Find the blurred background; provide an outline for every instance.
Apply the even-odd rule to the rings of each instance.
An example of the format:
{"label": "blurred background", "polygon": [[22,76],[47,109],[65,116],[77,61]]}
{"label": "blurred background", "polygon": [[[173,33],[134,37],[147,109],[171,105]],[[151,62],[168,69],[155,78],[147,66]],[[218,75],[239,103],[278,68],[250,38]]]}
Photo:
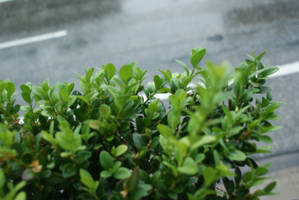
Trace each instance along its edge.
{"label": "blurred background", "polygon": [[281,195],[264,198],[273,200],[277,199],[292,200],[299,199],[299,135],[297,130],[299,105],[299,63],[299,0],[246,0],[240,1],[230,0],[91,0],[0,0],[0,79],[9,79],[16,83],[17,87],[28,81],[38,84],[48,77],[51,83],[58,81],[75,82],[74,73],[83,73],[83,67],[89,68],[112,62],[119,68],[124,64],[134,61],[149,71],[148,81],[153,73],[160,69],[170,68],[174,72],[183,71],[174,60],[178,59],[188,63],[190,50],[198,45],[207,49],[206,59],[219,63],[226,60],[234,67],[244,60],[250,52],[260,53],[264,50],[268,51],[263,61],[268,65],[280,66],[283,72],[269,80],[268,84],[272,87],[276,100],[286,102],[278,112],[283,118],[275,123],[284,127],[279,130],[271,133],[274,139],[273,153],[263,157],[259,158],[261,163],[272,162],[271,175],[274,180],[278,180],[278,186],[276,190]]}

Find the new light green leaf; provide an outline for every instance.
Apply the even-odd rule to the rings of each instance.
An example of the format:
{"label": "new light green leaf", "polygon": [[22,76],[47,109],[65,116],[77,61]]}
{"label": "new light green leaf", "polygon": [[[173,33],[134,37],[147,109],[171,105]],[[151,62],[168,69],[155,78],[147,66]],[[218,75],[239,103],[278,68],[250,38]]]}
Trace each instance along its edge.
{"label": "new light green leaf", "polygon": [[108,178],[112,176],[112,172],[107,170],[103,170],[100,174],[101,177],[104,178]]}
{"label": "new light green leaf", "polygon": [[197,67],[197,66],[202,59],[205,55],[206,53],[206,49],[198,48],[194,48],[191,53],[190,60],[191,63],[194,68]]}
{"label": "new light green leaf", "polygon": [[74,134],[72,130],[70,128],[68,123],[64,121],[65,122],[61,122],[60,127],[61,131],[56,133],[56,137],[55,139],[56,141],[64,150],[69,151],[75,153],[77,150],[84,149],[81,145],[82,144],[81,137],[79,134]]}
{"label": "new light green leaf", "polygon": [[169,127],[175,128],[177,127],[180,121],[181,114],[180,110],[175,109],[171,109],[169,112],[167,117],[168,123],[171,126]]}
{"label": "new light green leaf", "polygon": [[114,178],[119,179],[123,179],[128,178],[131,174],[130,170],[124,167],[121,167],[117,169],[115,173],[114,171],[113,177],[114,175]]}
{"label": "new light green leaf", "polygon": [[166,138],[173,136],[173,134],[171,130],[168,126],[161,124],[160,123],[157,127],[157,128],[161,135],[162,135]]}
{"label": "new light green leaf", "polygon": [[15,200],[26,200],[26,193],[25,192],[21,192],[16,196]]}
{"label": "new light green leaf", "polygon": [[193,175],[197,173],[198,171],[198,167],[194,160],[191,157],[187,157],[184,162],[182,167],[179,167],[178,170],[179,172],[189,175]]}
{"label": "new light green leaf", "polygon": [[128,149],[127,145],[123,144],[121,145],[119,145],[115,150],[115,154],[113,155],[117,157],[125,153]]}
{"label": "new light green leaf", "polygon": [[211,167],[207,167],[203,172],[203,174],[205,182],[205,186],[209,186],[216,180],[217,176],[217,174],[216,170]]}
{"label": "new light green leaf", "polygon": [[239,161],[244,161],[246,158],[246,156],[242,151],[238,150],[235,149],[235,150],[230,151],[228,155],[228,158],[232,159],[230,160]]}
{"label": "new light green leaf", "polygon": [[133,69],[132,65],[129,64],[127,65],[122,66],[120,70],[119,71],[119,76],[122,81],[126,83],[133,77]]}
{"label": "new light green leaf", "polygon": [[53,135],[50,134],[45,131],[42,131],[42,135],[43,139],[47,141],[52,144],[55,144],[56,142],[56,141],[53,136]]}
{"label": "new light green leaf", "polygon": [[216,137],[214,136],[208,135],[204,135],[206,136],[202,136],[200,139],[193,143],[192,147],[190,148],[195,149],[196,149],[206,144],[212,143],[212,142],[216,141]]}
{"label": "new light green leaf", "polygon": [[82,183],[90,189],[94,189],[92,188],[97,189],[95,188],[94,188],[96,184],[89,172],[83,169],[80,169],[80,179]]}
{"label": "new light green leaf", "polygon": [[14,140],[14,138],[15,132],[13,132],[9,131],[9,130],[5,125],[1,124],[0,125],[0,145],[2,145],[9,148],[13,144]]}

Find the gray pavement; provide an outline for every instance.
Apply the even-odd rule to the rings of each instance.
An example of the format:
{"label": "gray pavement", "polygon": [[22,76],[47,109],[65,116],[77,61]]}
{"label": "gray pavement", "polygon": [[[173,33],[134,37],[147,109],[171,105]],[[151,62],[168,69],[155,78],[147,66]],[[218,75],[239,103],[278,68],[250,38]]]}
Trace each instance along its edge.
{"label": "gray pavement", "polygon": [[[299,60],[299,0],[246,0],[242,1],[228,0],[121,0],[88,0],[84,1],[76,0],[16,0],[11,2],[0,3],[0,44],[5,42],[63,30],[67,31],[68,35],[60,38],[13,47],[0,50],[0,79],[10,79],[18,85],[29,81],[37,85],[48,76],[52,83],[59,81],[75,81],[74,74],[83,72],[83,67],[92,67],[107,63],[112,62],[119,68],[123,64],[134,61],[149,71],[147,82],[158,69],[169,68],[173,71],[183,71],[175,62],[176,58],[188,63],[189,52],[192,48],[198,46],[207,48],[207,59],[217,62],[228,60],[233,67],[242,62],[251,51],[258,53],[266,50],[265,63],[271,65],[280,65],[294,62]],[[274,140],[273,154],[269,155],[267,160],[272,159],[273,165],[272,171],[274,175],[285,174],[279,177],[285,177],[290,167],[291,177],[298,177],[299,157],[299,134],[297,129],[299,105],[298,82],[299,73],[268,80],[269,84],[273,89],[275,99],[287,103],[279,111],[282,119],[274,123],[284,127],[280,130],[272,133]],[[298,184],[290,183],[290,188],[295,187],[293,196],[281,196],[281,199],[295,199],[294,194],[299,198]],[[283,186],[288,187],[288,179],[284,179]],[[288,189],[279,187],[284,195]]]}

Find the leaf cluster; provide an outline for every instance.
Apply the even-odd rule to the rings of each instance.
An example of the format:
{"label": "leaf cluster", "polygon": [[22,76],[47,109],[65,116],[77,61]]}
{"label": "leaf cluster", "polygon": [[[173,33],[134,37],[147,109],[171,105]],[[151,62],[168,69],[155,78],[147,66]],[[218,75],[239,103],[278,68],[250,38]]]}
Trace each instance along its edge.
{"label": "leaf cluster", "polygon": [[[142,200],[184,199],[195,200],[258,200],[260,196],[273,194],[274,182],[261,189],[256,190],[252,188],[263,183],[270,165],[260,166],[256,161],[256,154],[269,153],[270,147],[257,145],[262,142],[272,143],[268,133],[279,128],[272,125],[271,121],[278,118],[274,111],[282,104],[273,101],[270,87],[265,86],[266,79],[272,74],[276,72],[278,68],[265,66],[261,61],[263,55],[253,55],[232,72],[227,64],[215,65],[208,61],[205,67],[198,66],[206,52],[204,48],[194,48],[190,55],[191,68],[182,62],[177,61],[186,70],[182,73],[173,73],[169,70],[163,71],[153,77],[153,82],[143,85],[146,72],[133,63],[122,66],[119,71],[110,63],[97,70],[93,68],[86,70],[83,76],[78,75],[80,90],[75,90],[74,83],[57,83],[52,87],[47,79],[40,86],[34,86],[30,83],[21,85],[21,96],[27,105],[21,106],[15,103],[15,85],[9,81],[0,81],[0,198],[9,200],[14,199],[65,199]],[[157,96],[162,93],[170,94],[167,102],[161,101]],[[19,114],[20,107],[24,113],[22,121]]]}

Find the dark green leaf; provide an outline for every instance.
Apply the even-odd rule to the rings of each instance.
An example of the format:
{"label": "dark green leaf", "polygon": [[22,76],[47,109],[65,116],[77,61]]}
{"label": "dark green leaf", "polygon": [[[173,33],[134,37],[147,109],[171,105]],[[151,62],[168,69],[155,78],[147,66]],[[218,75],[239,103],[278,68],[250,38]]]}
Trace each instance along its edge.
{"label": "dark green leaf", "polygon": [[160,89],[163,83],[163,80],[160,76],[156,75],[155,74],[154,79],[155,89],[158,90]]}
{"label": "dark green leaf", "polygon": [[77,173],[77,169],[75,165],[71,163],[68,163],[60,166],[60,170],[62,171],[62,174],[64,178],[68,178],[73,176]]}
{"label": "dark green leaf", "polygon": [[147,142],[147,140],[146,136],[140,135],[142,134],[134,133],[133,134],[133,140],[134,144],[137,149],[141,149],[146,146]]}
{"label": "dark green leaf", "polygon": [[103,168],[107,170],[112,168],[113,167],[114,159],[107,151],[103,150],[102,152],[101,150],[100,157],[100,163]]}
{"label": "dark green leaf", "polygon": [[270,183],[264,188],[265,192],[269,193],[275,188],[276,184],[276,182],[272,182]]}
{"label": "dark green leaf", "polygon": [[21,95],[22,95],[24,101],[28,103],[29,104],[33,103],[32,102],[31,97],[31,88],[28,86],[24,84],[20,86],[20,87],[22,91]]}

